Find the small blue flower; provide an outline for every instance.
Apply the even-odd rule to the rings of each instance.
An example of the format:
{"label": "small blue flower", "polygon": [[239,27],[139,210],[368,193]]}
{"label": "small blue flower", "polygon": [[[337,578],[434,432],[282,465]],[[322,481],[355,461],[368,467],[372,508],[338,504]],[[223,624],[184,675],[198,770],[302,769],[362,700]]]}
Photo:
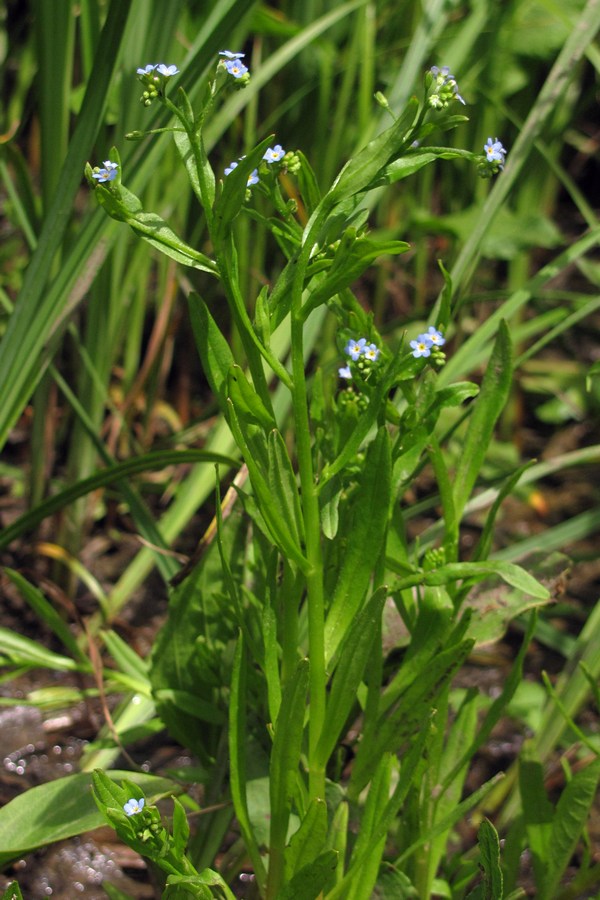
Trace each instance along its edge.
{"label": "small blue flower", "polygon": [[349,366],[338,368],[338,373],[340,378],[348,380],[351,380],[352,374]]}
{"label": "small blue flower", "polygon": [[380,353],[380,351],[373,342],[364,348],[363,354],[366,359],[372,362],[376,361]]}
{"label": "small blue flower", "polygon": [[96,179],[100,183],[113,181],[117,176],[118,164],[112,162],[108,160],[103,163],[104,168],[99,169],[97,172],[92,173],[92,177]]}
{"label": "small blue flower", "polygon": [[432,344],[427,335],[421,335],[417,340],[413,340],[409,343],[413,351],[412,354],[414,358],[425,357],[430,357]]}
{"label": "small blue flower", "polygon": [[493,141],[491,137],[490,136],[484,146],[484,150],[488,162],[492,163],[496,162],[500,163],[500,168],[502,168],[505,160],[506,152],[501,142],[496,137]]}
{"label": "small blue flower", "polygon": [[363,354],[366,343],[366,338],[362,338],[357,341],[349,340],[344,350],[345,353],[354,361],[355,361]]}
{"label": "small blue flower", "polygon": [[131,816],[141,812],[145,805],[145,799],[143,798],[136,800],[132,798],[123,806],[126,815]]}
{"label": "small blue flower", "polygon": [[263,157],[263,158],[269,164],[280,161],[285,155],[285,151],[279,143],[275,147],[267,149]]}
{"label": "small blue flower", "polygon": [[149,64],[141,68],[137,68],[137,75],[148,75],[158,67],[155,65]]}
{"label": "small blue flower", "polygon": [[171,65],[159,64],[155,67],[157,72],[161,75],[165,77],[170,77],[179,74],[179,70],[176,65]]}
{"label": "small blue flower", "polygon": [[234,60],[244,58],[245,54],[243,53],[238,53],[232,52],[228,50],[219,51],[219,56],[226,57],[227,59]]}
{"label": "small blue flower", "polygon": [[[249,187],[255,184],[260,180],[257,169],[254,169],[248,177],[247,182],[247,186]],[[224,171],[225,176],[229,175],[238,166],[238,162],[234,160]],[[242,159],[245,157],[241,157]]]}
{"label": "small blue flower", "polygon": [[226,69],[234,78],[239,79],[243,77],[248,71],[248,68],[241,62],[237,59],[227,59],[224,63]]}
{"label": "small blue flower", "polygon": [[423,343],[430,342],[431,345],[441,347],[446,343],[442,333],[432,326],[430,326],[427,332],[418,336],[418,341]]}

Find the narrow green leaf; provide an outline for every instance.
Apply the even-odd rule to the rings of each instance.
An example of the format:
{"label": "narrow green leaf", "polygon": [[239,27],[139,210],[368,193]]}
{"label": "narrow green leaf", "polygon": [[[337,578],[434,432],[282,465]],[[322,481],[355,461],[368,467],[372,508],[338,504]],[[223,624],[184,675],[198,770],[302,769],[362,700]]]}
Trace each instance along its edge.
{"label": "narrow green leaf", "polygon": [[209,311],[207,305],[197,293],[191,292],[188,299],[190,316],[194,337],[204,371],[213,392],[219,400],[222,409],[226,409],[227,383],[229,371],[235,363],[234,358],[228,343]]}
{"label": "narrow green leaf", "polygon": [[377,590],[353,622],[340,649],[338,662],[335,670],[327,703],[326,716],[327,727],[323,731],[316,753],[316,759],[320,765],[325,766],[339,739],[351,710],[356,701],[357,690],[363,678],[365,667],[370,657],[373,640],[379,633],[382,611],[387,595],[387,587],[384,586]]}
{"label": "narrow green leaf", "polygon": [[424,573],[424,584],[433,585],[452,584],[459,580],[471,579],[480,580],[490,575],[497,575],[512,586],[540,600],[548,600],[550,596],[549,591],[524,569],[516,564],[492,560],[481,562],[451,563]]}
{"label": "narrow green leaf", "polygon": [[[376,185],[390,185],[411,175],[438,159],[445,159],[464,158],[472,161],[476,155],[468,151],[439,147],[429,147],[422,151],[408,151],[405,155],[386,166],[377,178]],[[468,121],[466,117],[458,116],[457,125],[464,121]]]}
{"label": "narrow green leaf", "polygon": [[241,368],[234,364],[228,374],[228,395],[233,401],[238,418],[250,422],[257,422],[266,432],[276,428],[276,423],[271,412],[267,410],[257,393],[249,384]]}
{"label": "narrow green leaf", "polygon": [[239,213],[245,201],[248,177],[259,164],[266,150],[272,142],[274,135],[270,135],[254,148],[243,158],[237,161],[237,166],[224,178],[222,192],[217,198],[214,205],[214,239],[218,247],[229,230],[233,220]]}
{"label": "narrow green leaf", "polygon": [[89,661],[79,646],[67,624],[60,616],[52,605],[48,602],[39,589],[32,585],[18,572],[8,567],[4,567],[3,571],[17,588],[35,613],[39,616],[61,641],[74,658],[83,664],[85,668],[90,668]]}
{"label": "narrow green leaf", "polygon": [[299,768],[305,714],[309,672],[308,660],[304,659],[299,661],[294,673],[285,685],[282,700],[276,725],[270,762],[270,799],[271,803],[270,858],[268,885],[272,896],[276,896],[275,891],[280,887],[284,868],[284,849],[295,786]]}
{"label": "narrow green leaf", "polygon": [[162,895],[163,900],[212,900],[213,894],[209,887],[203,884],[199,881],[198,876],[171,875],[167,879],[166,885]]}
{"label": "narrow green leaf", "polygon": [[500,847],[498,835],[493,825],[488,819],[484,818],[479,828],[477,837],[480,851],[481,863],[484,874],[484,900],[502,900],[504,895],[502,870],[500,864]]}
{"label": "narrow green leaf", "polygon": [[553,824],[554,810],[546,794],[543,769],[531,742],[526,742],[523,747],[519,764],[519,784],[523,814],[529,846],[531,850],[535,879],[539,895],[543,897],[543,889],[549,868],[552,864],[550,846]]}
{"label": "narrow green leaf", "polygon": [[15,880],[14,882],[9,883],[0,900],[23,900],[22,894],[18,884]]}
{"label": "narrow green leaf", "polygon": [[285,850],[285,873],[286,881],[290,880],[294,874],[317,859],[325,844],[327,833],[327,805],[324,799],[316,798],[311,802],[299,828],[292,837],[288,846]]}
{"label": "narrow green leaf", "polygon": [[361,151],[346,164],[339,174],[330,193],[321,201],[330,207],[368,188],[378,174],[390,161],[394,155],[399,154],[403,145],[410,142],[409,128],[418,111],[418,101],[413,97],[399,119],[365,146]]}
{"label": "narrow green leaf", "polygon": [[280,547],[282,553],[297,563],[304,572],[307,568],[307,562],[300,548],[294,539],[290,526],[286,519],[282,517],[278,508],[274,505],[267,479],[256,458],[256,440],[251,447],[240,421],[237,416],[233,403],[229,399],[229,423],[236,442],[242,453],[250,474],[250,478],[261,516],[269,531],[269,535],[274,545]]}
{"label": "narrow green leaf", "polygon": [[114,630],[100,631],[100,635],[110,653],[122,672],[127,673],[138,679],[148,682],[148,676],[149,666],[148,662],[140,657],[131,646],[124,641]]}
{"label": "narrow green leaf", "polygon": [[317,900],[322,894],[323,890],[336,868],[338,855],[335,850],[327,850],[297,873],[288,884],[281,888],[277,894],[277,900]]}
{"label": "narrow green leaf", "polygon": [[502,321],[499,328],[494,347],[473,412],[470,419],[461,454],[454,477],[454,499],[457,519],[460,519],[465,505],[478,476],[490,442],[495,424],[504,407],[510,389],[512,374],[512,356],[510,336],[506,323]]}
{"label": "narrow green leaf", "polygon": [[590,810],[595,798],[600,776],[600,759],[596,759],[590,765],[575,773],[564,789],[557,804],[548,845],[548,860],[543,892],[539,892],[541,898],[555,898],[562,877],[570,861],[587,820]]}
{"label": "narrow green leaf", "polygon": [[221,709],[217,707],[212,703],[205,700],[192,693],[181,690],[165,689],[154,690],[154,697],[158,703],[169,703],[202,721],[218,725],[223,724],[225,720],[225,716]]}
{"label": "narrow green leaf", "polygon": [[273,501],[278,504],[280,515],[289,525],[296,543],[301,546],[304,540],[304,528],[301,504],[297,481],[287,449],[281,433],[274,429],[269,433],[267,441],[268,459],[268,480],[272,493]]}
{"label": "narrow green leaf", "polygon": [[221,463],[225,468],[239,465],[239,461],[229,456],[202,450],[191,449],[189,450],[153,451],[130,459],[124,462],[109,465],[87,478],[83,479],[39,504],[36,508],[25,514],[0,532],[0,549],[9,545],[11,541],[37,526],[43,519],[62,509],[79,498],[102,487],[117,483],[121,480],[146,471],[184,463]]}
{"label": "narrow green leaf", "polygon": [[360,607],[368,587],[375,564],[381,553],[388,519],[391,484],[391,451],[389,435],[386,429],[382,427],[368,449],[358,490],[353,500],[352,521],[348,529],[347,545],[341,564],[325,626],[326,659],[331,659]]}
{"label": "narrow green leaf", "polygon": [[393,707],[372,724],[367,735],[359,745],[351,777],[351,796],[357,796],[373,775],[383,753],[390,752],[397,753],[429,720],[431,709],[436,703],[438,694],[446,686],[465,660],[473,645],[472,641],[465,640],[450,644],[428,661],[427,665],[404,692]]}
{"label": "narrow green leaf", "polygon": [[[84,773],[65,777],[28,789],[0,808],[0,865],[4,865],[39,847],[95,829],[104,824],[105,820],[94,800],[91,789],[92,774]],[[141,773],[112,771],[111,776],[116,779],[128,778],[135,783],[140,796],[155,798],[165,793],[179,793],[179,788],[171,780]],[[118,798],[107,788],[107,799],[116,809],[125,792],[117,786]],[[129,799],[130,795],[124,798],[123,804]]]}
{"label": "narrow green leaf", "polygon": [[174,806],[173,811],[172,833],[175,853],[179,856],[183,856],[189,839],[190,831],[190,827],[184,807],[176,797],[172,797]]}
{"label": "narrow green leaf", "polygon": [[390,241],[372,240],[366,237],[358,237],[354,227],[349,227],[343,234],[331,265],[324,279],[318,281],[309,293],[302,310],[304,317],[308,316],[316,307],[329,300],[336,294],[353,283],[378,257],[385,255],[398,255],[407,251],[411,245],[403,241]]}
{"label": "narrow green leaf", "polygon": [[246,746],[247,725],[246,718],[247,688],[246,683],[247,675],[246,668],[248,664],[243,638],[240,634],[234,655],[230,696],[229,721],[230,789],[235,812],[244,841],[245,846],[251,859],[256,877],[261,886],[266,885],[266,873],[258,845],[256,841],[250,820],[247,803]]}
{"label": "narrow green leaf", "polygon": [[0,654],[6,658],[12,663],[32,667],[41,667],[59,671],[89,671],[89,665],[87,661],[79,663],[68,657],[52,652],[36,642],[9,629],[0,627]]}

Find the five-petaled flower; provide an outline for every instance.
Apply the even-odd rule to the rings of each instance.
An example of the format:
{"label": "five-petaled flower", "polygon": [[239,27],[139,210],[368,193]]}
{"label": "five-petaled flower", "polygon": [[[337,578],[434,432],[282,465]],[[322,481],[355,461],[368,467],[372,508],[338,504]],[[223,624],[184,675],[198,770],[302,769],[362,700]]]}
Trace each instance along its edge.
{"label": "five-petaled flower", "polygon": [[155,66],[157,72],[164,77],[170,77],[179,74],[179,70],[176,65],[167,65],[162,63]]}
{"label": "five-petaled flower", "polygon": [[241,59],[246,55],[244,53],[232,52],[228,50],[223,51],[219,51],[219,55],[228,59],[232,60]]}
{"label": "five-petaled flower", "polygon": [[370,344],[365,346],[363,352],[364,358],[372,362],[375,362],[380,354],[380,351],[373,342]]}
{"label": "five-petaled flower", "polygon": [[108,160],[103,163],[104,168],[100,168],[97,172],[92,172],[92,177],[100,183],[113,181],[117,176],[118,164]]}
{"label": "five-petaled flower", "polygon": [[422,334],[418,336],[418,341],[425,342],[429,341],[432,345],[442,347],[445,343],[445,339],[440,331],[439,331],[433,326],[429,326],[427,333]]}
{"label": "five-petaled flower", "polygon": [[500,141],[496,137],[493,141],[491,137],[489,137],[484,147],[484,151],[486,155],[486,158],[489,163],[500,163],[499,168],[502,169],[505,161],[506,153],[507,152]]}
{"label": "five-petaled flower", "polygon": [[145,805],[145,799],[143,798],[136,800],[132,798],[124,804],[123,808],[127,816],[131,816],[141,812]]}
{"label": "five-petaled flower", "polygon": [[227,69],[227,72],[237,79],[241,78],[248,72],[248,68],[238,59],[228,59],[224,61],[225,68]]}
{"label": "five-petaled flower", "polygon": [[410,346],[412,349],[412,354],[414,358],[425,357],[429,357],[431,353],[431,349],[432,345],[430,341],[418,339],[410,341]]}
{"label": "five-petaled flower", "polygon": [[137,68],[137,75],[148,75],[157,68],[156,64],[149,64],[144,67]]}
{"label": "five-petaled flower", "polygon": [[357,341],[353,340],[349,340],[343,351],[354,361],[358,360],[361,355],[363,354],[366,343],[366,338],[362,338]]}
{"label": "five-petaled flower", "polygon": [[285,151],[279,143],[272,148],[268,148],[264,154],[263,159],[269,164],[280,161],[285,155]]}

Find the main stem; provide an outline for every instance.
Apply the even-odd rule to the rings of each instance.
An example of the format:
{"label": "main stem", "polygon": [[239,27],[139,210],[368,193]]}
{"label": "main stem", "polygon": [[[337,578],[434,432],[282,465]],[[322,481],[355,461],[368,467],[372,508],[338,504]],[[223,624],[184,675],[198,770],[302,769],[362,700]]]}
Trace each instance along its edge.
{"label": "main stem", "polygon": [[303,339],[303,322],[297,311],[292,310],[291,338],[293,377],[294,386],[292,396],[296,433],[296,443],[306,539],[306,557],[309,564],[306,576],[308,609],[309,671],[310,704],[309,719],[309,799],[325,798],[325,776],[324,767],[316,762],[317,757],[316,750],[325,722],[325,691],[326,685],[324,631],[324,599],[319,507],[313,470],[310,428],[304,366]]}

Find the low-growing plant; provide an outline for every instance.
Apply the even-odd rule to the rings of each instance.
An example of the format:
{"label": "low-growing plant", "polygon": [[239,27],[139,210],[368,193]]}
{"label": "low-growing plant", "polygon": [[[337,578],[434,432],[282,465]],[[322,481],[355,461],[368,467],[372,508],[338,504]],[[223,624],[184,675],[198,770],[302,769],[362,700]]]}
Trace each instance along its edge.
{"label": "low-growing plant", "polygon": [[[28,849],[96,826],[103,815],[124,842],[149,860],[165,898],[234,897],[233,880],[242,872],[260,898],[367,900],[372,897],[516,898],[518,855],[526,840],[533,851],[533,874],[540,897],[554,898],[586,821],[600,774],[594,746],[554,807],[544,791],[539,748],[526,747],[518,779],[522,809],[506,820],[510,840],[502,867],[498,834],[480,808],[499,788],[500,774],[472,790],[465,785],[471,762],[513,700],[522,678],[525,655],[549,591],[520,564],[491,556],[494,527],[503,501],[530,472],[521,465],[498,486],[468,560],[460,553],[460,526],[469,509],[512,386],[514,347],[501,309],[469,344],[484,372],[480,383],[462,380],[466,347],[452,355],[456,318],[465,301],[440,261],[444,290],[425,322],[384,338],[352,287],[379,258],[401,256],[410,245],[370,229],[371,210],[388,188],[440,161],[462,161],[485,180],[506,178],[511,156],[495,134],[474,151],[438,145],[438,136],[467,121],[457,80],[446,66],[427,69],[420,92],[399,109],[380,92],[374,96],[390,123],[348,160],[325,191],[308,155],[270,134],[216,172],[204,139],[223,102],[249,86],[252,76],[243,53],[223,50],[200,88],[177,87],[178,66],[152,62],[137,69],[143,107],[160,106],[173,120],[164,127],[129,132],[130,141],[172,138],[202,216],[203,230],[193,246],[129,188],[130,174],[115,146],[101,164],[86,166],[87,183],[104,211],[166,257],[199,276],[209,301],[190,289],[189,317],[202,368],[236,447],[231,456],[189,450],[189,459],[215,462],[216,516],[197,553],[172,579],[169,613],[148,661],[141,660],[108,626],[99,632],[117,669],[90,660],[41,594],[15,571],[7,575],[68,649],[64,657],[9,633],[0,635],[3,652],[14,662],[96,675],[100,692],[128,687],[144,699],[137,711],[122,710],[87,755],[77,783],[38,787],[13,801],[0,821],[0,863],[15,859],[8,832],[28,817],[35,801],[55,814],[23,827]],[[107,773],[127,729],[143,725],[166,728],[199,761],[186,778],[161,779],[140,773]],[[488,704],[475,689],[453,690],[454,677],[476,646],[498,638],[511,619],[530,613],[517,658],[499,696]],[[47,503],[48,511],[117,479],[142,522],[145,514],[125,479],[151,462],[148,458],[115,466]],[[277,260],[263,289],[252,293],[238,233],[243,221]],[[426,465],[432,473],[439,517],[432,528],[415,539],[409,523]],[[455,844],[455,828],[472,814],[477,825],[478,849],[466,852]],[[222,499],[221,476],[241,459],[238,471]],[[204,785],[201,805],[186,785],[193,780]],[[7,530],[6,541],[26,527],[26,520]],[[227,315],[214,306],[217,295],[226,303]],[[462,255],[457,275],[473,262]],[[110,605],[100,600],[106,626]],[[588,236],[573,257],[596,240]],[[126,896],[108,884],[109,897]]]}

